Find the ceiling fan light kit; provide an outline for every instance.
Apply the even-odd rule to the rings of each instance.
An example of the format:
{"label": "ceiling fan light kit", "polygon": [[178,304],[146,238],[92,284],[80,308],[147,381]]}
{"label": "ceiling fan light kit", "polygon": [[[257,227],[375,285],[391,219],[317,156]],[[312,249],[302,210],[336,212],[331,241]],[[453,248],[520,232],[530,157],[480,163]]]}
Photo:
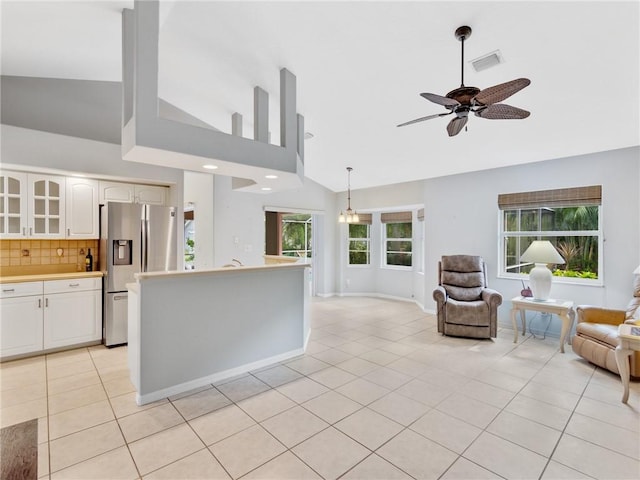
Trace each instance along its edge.
{"label": "ceiling fan light kit", "polygon": [[469,26],[462,26],[457,28],[454,34],[457,40],[461,42],[461,86],[449,92],[444,96],[431,93],[420,93],[422,97],[434,103],[444,106],[449,112],[421,117],[396,126],[400,127],[447,115],[455,114],[457,116],[451,120],[447,126],[448,136],[455,136],[466,126],[470,111],[480,118],[491,119],[523,119],[531,115],[528,111],[505,104],[499,103],[529,85],[531,80],[525,78],[521,78],[483,89],[464,85],[464,41],[470,37],[472,30]]}

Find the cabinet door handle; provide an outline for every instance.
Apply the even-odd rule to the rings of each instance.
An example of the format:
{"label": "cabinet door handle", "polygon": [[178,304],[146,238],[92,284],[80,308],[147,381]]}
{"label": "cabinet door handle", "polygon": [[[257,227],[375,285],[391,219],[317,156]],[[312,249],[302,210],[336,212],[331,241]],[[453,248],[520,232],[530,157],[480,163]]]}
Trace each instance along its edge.
{"label": "cabinet door handle", "polygon": [[81,285],[79,283],[75,283],[73,284],[69,284],[69,287],[77,287]]}
{"label": "cabinet door handle", "polygon": [[48,298],[46,298],[45,301],[45,307],[49,308],[48,307]]}
{"label": "cabinet door handle", "polygon": [[70,228],[68,228],[67,231],[67,235],[69,238],[70,234]]}
{"label": "cabinet door handle", "polygon": [[13,288],[9,289],[4,289],[1,291],[6,292],[13,292],[16,290]]}
{"label": "cabinet door handle", "polygon": [[31,226],[29,229],[29,236],[33,236],[33,229]]}
{"label": "cabinet door handle", "polygon": [[127,300],[128,297],[126,296],[114,296],[113,299],[114,301],[123,300]]}
{"label": "cabinet door handle", "polygon": [[22,231],[23,229],[23,236],[26,236],[26,227],[23,227]]}
{"label": "cabinet door handle", "polygon": [[38,308],[42,308],[42,299],[38,299]]}

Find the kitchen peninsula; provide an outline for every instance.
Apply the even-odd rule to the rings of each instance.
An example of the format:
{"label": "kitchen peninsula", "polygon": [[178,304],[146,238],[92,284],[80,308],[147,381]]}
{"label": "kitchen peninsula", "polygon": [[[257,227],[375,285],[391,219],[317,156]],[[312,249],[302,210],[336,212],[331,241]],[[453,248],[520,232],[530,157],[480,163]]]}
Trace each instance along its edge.
{"label": "kitchen peninsula", "polygon": [[136,282],[129,285],[128,355],[131,379],[137,391],[136,400],[139,405],[144,404],[303,354],[309,337],[309,300],[308,263],[285,264],[223,268],[198,271],[141,273],[136,275]]}

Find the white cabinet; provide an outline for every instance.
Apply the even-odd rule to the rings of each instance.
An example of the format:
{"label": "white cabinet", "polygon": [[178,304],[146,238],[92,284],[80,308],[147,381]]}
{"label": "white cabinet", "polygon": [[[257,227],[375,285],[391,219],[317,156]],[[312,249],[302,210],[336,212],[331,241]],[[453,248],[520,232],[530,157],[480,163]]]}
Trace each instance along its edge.
{"label": "white cabinet", "polygon": [[169,188],[164,186],[102,181],[78,177],[70,177],[1,170],[0,175],[0,239],[94,239],[99,237],[99,205],[108,202],[140,203],[156,205],[166,205],[169,197]]}
{"label": "white cabinet", "polygon": [[130,184],[115,182],[108,182],[100,181],[100,203],[105,204],[108,202],[134,203],[135,196],[134,185]]}
{"label": "white cabinet", "polygon": [[28,238],[64,238],[65,232],[65,177],[34,174],[29,173],[27,177],[28,183],[27,198]]}
{"label": "white cabinet", "polygon": [[43,345],[44,349],[55,348],[102,339],[101,304],[100,280],[92,278],[84,279],[50,281],[44,282],[44,304]]}
{"label": "white cabinet", "polygon": [[42,282],[24,282],[26,283],[6,284],[1,285],[0,294],[0,356],[3,357],[41,351],[43,344],[43,287]]}
{"label": "white cabinet", "polygon": [[87,239],[98,238],[99,232],[99,183],[97,180],[75,177],[68,177],[66,180],[66,206],[65,210],[66,224],[66,238],[72,239],[77,238],[83,238]]}
{"label": "white cabinet", "polygon": [[135,185],[135,193],[136,203],[139,203],[155,205],[165,205],[167,200],[167,187],[150,185]]}
{"label": "white cabinet", "polygon": [[27,174],[22,172],[0,171],[0,238],[5,239],[24,238],[27,234]]}
{"label": "white cabinet", "polygon": [[0,238],[6,239],[15,238],[65,238],[65,177],[8,171],[2,171],[0,175]]}
{"label": "white cabinet", "polygon": [[6,357],[102,340],[101,288],[101,279],[96,277],[67,280],[60,280],[3,284],[0,290],[0,357]]}
{"label": "white cabinet", "polygon": [[100,181],[100,203],[105,204],[106,202],[139,203],[159,205],[165,205],[167,200],[167,196],[168,187],[153,185],[144,185],[115,182],[106,182]]}

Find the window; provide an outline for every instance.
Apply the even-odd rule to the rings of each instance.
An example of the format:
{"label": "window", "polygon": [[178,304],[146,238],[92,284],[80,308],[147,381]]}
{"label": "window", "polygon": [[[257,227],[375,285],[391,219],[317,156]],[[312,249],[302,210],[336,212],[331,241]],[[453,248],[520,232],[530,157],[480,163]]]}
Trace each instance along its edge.
{"label": "window", "polygon": [[418,227],[417,236],[418,247],[416,251],[416,259],[413,261],[416,262],[418,268],[418,272],[424,273],[424,262],[425,240],[425,229],[424,212],[424,208],[420,208],[417,212]]}
{"label": "window", "polygon": [[[359,223],[357,224],[349,224],[349,254],[348,265],[370,265],[370,224],[366,223]],[[363,214],[359,214],[359,218],[363,216]]]}
{"label": "window", "polygon": [[185,205],[184,214],[184,238],[185,242],[184,247],[184,270],[191,270],[195,269],[195,228],[194,205],[192,203]]}
{"label": "window", "polygon": [[534,240],[549,240],[565,260],[565,264],[555,266],[552,270],[554,276],[575,279],[580,282],[601,282],[601,265],[602,237],[600,215],[601,190],[599,186],[566,189],[503,195],[499,195],[499,205],[501,212],[501,240],[500,245],[501,273],[506,276],[528,274],[534,265],[520,262],[520,257]]}
{"label": "window", "polygon": [[383,213],[380,220],[383,224],[383,234],[384,252],[383,265],[387,266],[402,267],[412,267],[412,212],[394,212],[392,213]]}
{"label": "window", "polygon": [[312,258],[312,216],[308,214],[282,214],[282,248],[281,255],[308,258]]}

